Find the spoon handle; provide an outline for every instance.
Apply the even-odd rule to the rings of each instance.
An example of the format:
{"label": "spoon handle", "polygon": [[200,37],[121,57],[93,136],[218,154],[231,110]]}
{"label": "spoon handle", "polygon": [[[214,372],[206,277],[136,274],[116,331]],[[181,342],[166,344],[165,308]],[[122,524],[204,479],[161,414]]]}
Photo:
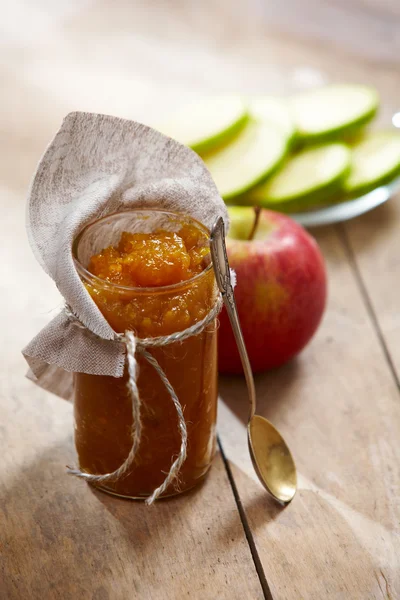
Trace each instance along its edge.
{"label": "spoon handle", "polygon": [[217,284],[222,296],[225,307],[227,311],[236,341],[240,356],[246,380],[249,395],[250,407],[249,420],[253,417],[256,411],[256,398],[254,380],[240,325],[234,295],[225,241],[225,228],[223,218],[219,217],[212,228],[210,240],[210,245],[212,261]]}

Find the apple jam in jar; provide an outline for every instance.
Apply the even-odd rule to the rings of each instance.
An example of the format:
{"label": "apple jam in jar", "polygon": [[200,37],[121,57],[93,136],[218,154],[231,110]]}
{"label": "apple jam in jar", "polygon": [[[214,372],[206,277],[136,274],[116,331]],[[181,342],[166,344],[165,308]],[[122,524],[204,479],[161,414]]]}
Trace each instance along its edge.
{"label": "apple jam in jar", "polygon": [[[137,338],[159,337],[182,331],[204,318],[215,306],[217,292],[209,251],[209,232],[201,223],[176,213],[154,210],[132,210],[110,215],[88,225],[75,240],[73,251],[77,270],[89,294],[116,333],[133,332]],[[160,365],[179,398],[188,431],[187,457],[175,482],[166,491],[164,495],[173,495],[190,489],[203,479],[211,465],[216,445],[217,383],[217,329],[215,319],[203,331],[182,341],[148,349]],[[131,397],[127,387],[127,367],[122,378],[75,373],[75,442],[81,470],[94,475],[114,472],[125,460],[132,446],[132,410]],[[97,486],[101,489],[120,496],[132,498],[147,498],[162,483],[180,449],[181,441],[176,410],[169,394],[156,371],[141,355],[137,353],[138,373],[137,382],[141,403],[142,435],[138,454],[132,468],[122,477]]]}

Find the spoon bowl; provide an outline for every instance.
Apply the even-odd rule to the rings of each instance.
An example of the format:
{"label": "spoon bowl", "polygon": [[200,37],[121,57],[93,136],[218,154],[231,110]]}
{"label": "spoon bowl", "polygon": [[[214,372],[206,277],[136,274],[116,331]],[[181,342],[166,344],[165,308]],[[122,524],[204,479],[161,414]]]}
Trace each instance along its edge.
{"label": "spoon bowl", "polygon": [[254,415],[250,420],[247,427],[249,451],[254,468],[261,482],[265,488],[276,500],[284,505],[288,504],[293,498],[296,492],[297,486],[297,476],[294,460],[289,449],[278,430],[265,418],[259,415]]}

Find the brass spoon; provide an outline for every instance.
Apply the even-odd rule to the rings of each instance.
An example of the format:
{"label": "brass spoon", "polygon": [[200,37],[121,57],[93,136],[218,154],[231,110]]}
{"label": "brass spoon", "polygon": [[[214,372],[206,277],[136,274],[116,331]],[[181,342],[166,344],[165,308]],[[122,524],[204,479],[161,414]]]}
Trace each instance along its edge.
{"label": "brass spoon", "polygon": [[254,381],[251,368],[241,330],[231,280],[230,272],[225,243],[225,229],[223,220],[220,216],[213,227],[210,240],[211,255],[217,284],[222,296],[233,330],[242,362],[248,390],[250,406],[247,429],[249,450],[255,471],[259,479],[265,488],[279,503],[286,505],[293,499],[297,488],[297,479],[295,463],[288,447],[277,429],[265,418],[256,414],[256,398]]}

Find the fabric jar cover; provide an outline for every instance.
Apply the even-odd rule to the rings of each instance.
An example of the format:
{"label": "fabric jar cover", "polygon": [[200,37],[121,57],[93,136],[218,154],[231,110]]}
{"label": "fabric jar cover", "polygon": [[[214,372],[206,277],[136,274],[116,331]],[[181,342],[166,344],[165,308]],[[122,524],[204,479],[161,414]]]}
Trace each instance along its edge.
{"label": "fabric jar cover", "polygon": [[28,376],[44,388],[66,399],[71,399],[73,385],[72,376],[74,372],[121,377],[124,370],[126,349],[123,343],[114,340],[115,333],[94,303],[77,273],[72,256],[73,240],[86,224],[105,215],[134,208],[154,208],[178,212],[197,219],[210,228],[219,215],[223,217],[227,226],[228,220],[226,208],[204,163],[195,152],[151,128],[139,123],[105,115],[75,112],[68,115],[39,163],[28,198],[27,228],[30,243],[37,259],[56,284],[65,301],[87,329],[76,327],[62,311],[22,350],[30,368]]}

